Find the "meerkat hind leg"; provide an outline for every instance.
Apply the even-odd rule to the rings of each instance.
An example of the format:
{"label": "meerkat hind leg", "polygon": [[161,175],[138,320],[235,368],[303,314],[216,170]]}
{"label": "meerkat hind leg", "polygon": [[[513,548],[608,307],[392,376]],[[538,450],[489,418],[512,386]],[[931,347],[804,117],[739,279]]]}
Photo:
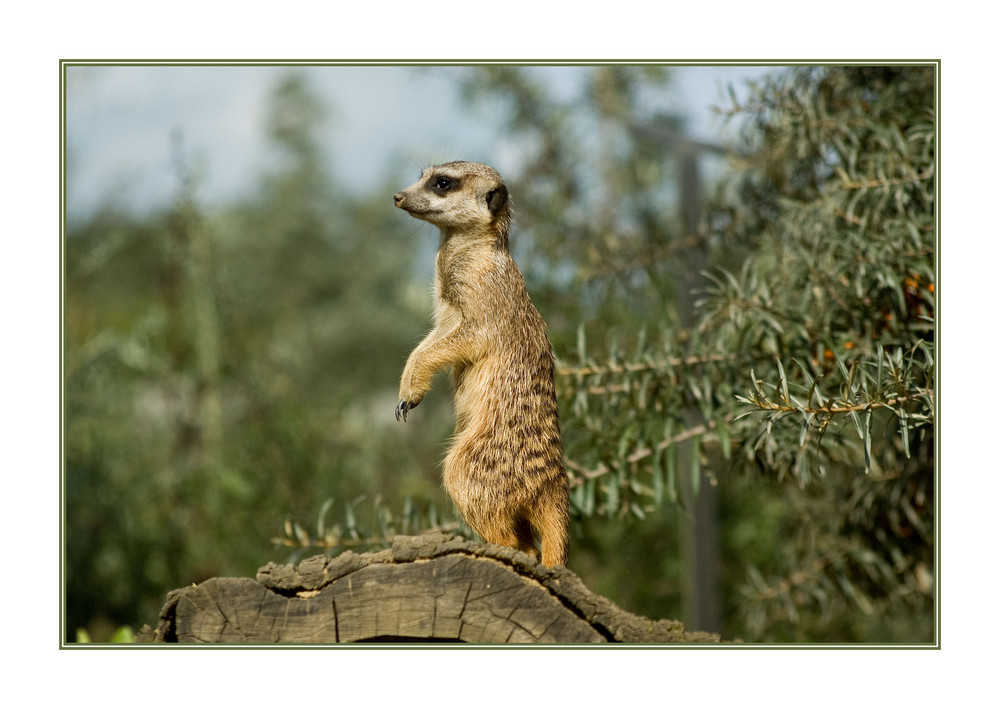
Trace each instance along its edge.
{"label": "meerkat hind leg", "polygon": [[537,559],[541,558],[539,552],[536,546],[534,533],[529,520],[525,517],[518,517],[515,523],[514,531],[517,538],[516,548]]}
{"label": "meerkat hind leg", "polygon": [[540,507],[534,510],[530,521],[541,540],[541,562],[550,568],[567,565],[569,546],[568,523],[568,513],[567,506],[557,504],[550,499]]}
{"label": "meerkat hind leg", "polygon": [[540,555],[536,546],[532,528],[527,518],[523,517],[517,517],[514,519],[494,520],[482,529],[476,529],[477,533],[489,544],[514,548],[538,559]]}

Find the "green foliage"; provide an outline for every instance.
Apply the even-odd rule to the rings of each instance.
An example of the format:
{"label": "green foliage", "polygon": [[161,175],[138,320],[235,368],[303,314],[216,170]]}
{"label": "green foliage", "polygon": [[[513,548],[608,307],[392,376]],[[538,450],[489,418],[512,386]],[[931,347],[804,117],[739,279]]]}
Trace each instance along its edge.
{"label": "green foliage", "polygon": [[273,538],[275,543],[296,550],[320,549],[328,551],[361,547],[388,546],[396,535],[411,535],[434,531],[454,533],[470,537],[474,535],[466,523],[455,515],[454,509],[440,510],[436,504],[419,504],[411,497],[406,497],[397,513],[380,495],[369,501],[365,494],[344,503],[339,511],[339,522],[334,498],[328,498],[320,508],[312,532],[308,525],[290,518],[286,519],[280,536]]}
{"label": "green foliage", "polygon": [[806,68],[761,88],[756,104],[744,108],[762,139],[755,169],[744,183],[745,210],[768,215],[767,221],[745,217],[747,239],[757,240],[759,252],[738,277],[715,283],[706,296],[703,324],[738,347],[772,357],[758,364],[739,399],[757,430],[744,431],[746,456],[776,474],[792,477],[804,488],[794,499],[803,510],[815,510],[799,528],[813,538],[785,550],[785,558],[768,563],[769,574],[752,565],[745,593],[751,628],[763,637],[802,634],[804,613],[813,613],[824,632],[854,639],[857,630],[830,629],[823,623],[839,605],[860,610],[866,617],[914,618],[911,639],[932,637],[934,585],[935,243],[935,100],[933,68],[928,67]]}
{"label": "green foliage", "polygon": [[[122,626],[113,632],[107,642],[114,644],[130,644],[135,642],[135,634],[129,626]],[[85,628],[77,628],[75,642],[79,644],[89,644],[93,642],[89,633]]]}
{"label": "green foliage", "polygon": [[[581,333],[574,362],[563,369],[568,463],[577,476],[576,501],[585,512],[644,515],[665,500],[679,500],[683,475],[694,489],[703,475],[713,482],[726,470],[725,491],[736,473],[755,474],[793,488],[774,490],[782,499],[784,541],[768,540],[775,553],[747,566],[741,633],[753,639],[867,639],[864,622],[833,628],[828,620],[859,610],[862,617],[909,615],[918,619],[900,640],[930,639],[933,632],[934,555],[933,508],[935,379],[934,336],[934,70],[924,67],[861,69],[798,69],[761,85],[745,106],[732,106],[731,114],[746,117],[749,163],[728,194],[710,208],[705,219],[723,252],[730,243],[748,253],[738,270],[715,266],[711,247],[693,329],[666,326],[657,339],[639,337],[631,350],[611,342],[602,352],[588,353]],[[735,553],[762,541],[729,537]],[[678,465],[679,445],[688,445],[686,468]]]}

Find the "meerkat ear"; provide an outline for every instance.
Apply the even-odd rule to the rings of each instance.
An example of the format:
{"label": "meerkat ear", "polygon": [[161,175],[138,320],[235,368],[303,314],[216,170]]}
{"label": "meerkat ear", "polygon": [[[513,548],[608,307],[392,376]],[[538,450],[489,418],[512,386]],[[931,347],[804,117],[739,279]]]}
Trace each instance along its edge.
{"label": "meerkat ear", "polygon": [[500,185],[499,187],[489,192],[486,197],[487,204],[491,214],[495,216],[502,208],[506,204],[508,197],[508,192],[506,186]]}

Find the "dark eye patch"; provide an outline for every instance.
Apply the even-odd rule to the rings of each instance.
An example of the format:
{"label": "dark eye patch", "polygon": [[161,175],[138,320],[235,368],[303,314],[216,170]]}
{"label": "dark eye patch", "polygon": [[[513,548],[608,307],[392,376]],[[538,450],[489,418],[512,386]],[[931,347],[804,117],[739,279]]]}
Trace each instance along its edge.
{"label": "dark eye patch", "polygon": [[459,179],[452,178],[445,175],[433,175],[428,182],[430,189],[440,194],[456,189],[460,183]]}

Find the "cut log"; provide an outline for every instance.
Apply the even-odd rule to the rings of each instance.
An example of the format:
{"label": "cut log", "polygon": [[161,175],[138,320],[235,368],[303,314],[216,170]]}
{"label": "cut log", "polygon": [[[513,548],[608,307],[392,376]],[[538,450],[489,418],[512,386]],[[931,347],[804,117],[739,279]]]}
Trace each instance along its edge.
{"label": "cut log", "polygon": [[686,631],[680,622],[669,620],[654,621],[628,613],[585,587],[578,577],[566,568],[549,569],[522,552],[436,533],[412,537],[397,537],[391,548],[375,553],[309,557],[296,566],[270,563],[259,569],[256,578],[216,578],[168,593],[157,628],[143,627],[138,640],[148,642],[272,644],[351,643],[540,643],[563,644],[620,643],[692,643],[719,642],[718,635]]}

